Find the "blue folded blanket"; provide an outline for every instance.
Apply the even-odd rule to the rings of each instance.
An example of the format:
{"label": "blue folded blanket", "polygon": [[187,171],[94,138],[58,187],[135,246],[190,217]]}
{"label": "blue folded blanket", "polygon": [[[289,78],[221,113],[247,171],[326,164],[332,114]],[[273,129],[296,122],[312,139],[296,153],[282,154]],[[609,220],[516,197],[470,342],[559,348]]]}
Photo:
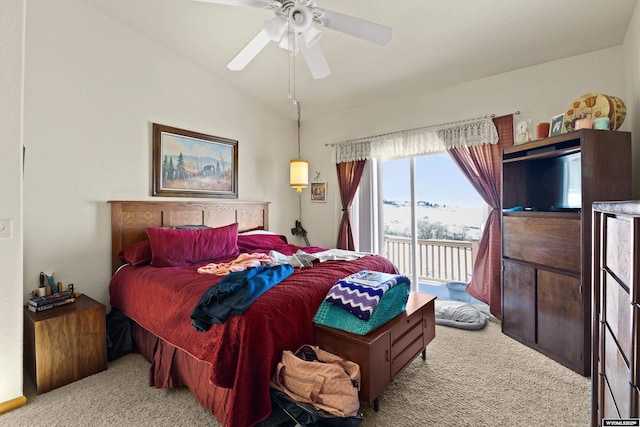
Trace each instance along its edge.
{"label": "blue folded blanket", "polygon": [[330,303],[342,307],[361,320],[368,321],[385,293],[396,285],[402,283],[410,284],[410,280],[407,276],[371,271],[367,270],[363,270],[337,281],[330,290],[324,300]]}

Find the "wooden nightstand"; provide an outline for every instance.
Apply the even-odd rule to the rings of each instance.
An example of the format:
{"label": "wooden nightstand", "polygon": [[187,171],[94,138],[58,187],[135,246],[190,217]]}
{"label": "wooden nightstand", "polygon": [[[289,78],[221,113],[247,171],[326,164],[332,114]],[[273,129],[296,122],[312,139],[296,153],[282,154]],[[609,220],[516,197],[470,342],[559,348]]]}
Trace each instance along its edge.
{"label": "wooden nightstand", "polygon": [[35,382],[38,394],[43,393],[96,373],[106,369],[107,365],[106,309],[104,305],[85,295],[80,295],[74,303],[35,313],[24,307],[24,367]]}
{"label": "wooden nightstand", "polygon": [[315,324],[316,343],[320,348],[346,358],[359,364],[361,372],[360,400],[374,403],[374,410],[378,410],[379,406],[377,397],[392,380],[418,355],[422,354],[423,361],[426,357],[426,347],[435,337],[435,321],[434,302],[436,297],[430,295],[412,292],[409,297],[405,311],[386,323],[365,335],[359,335],[321,325]]}

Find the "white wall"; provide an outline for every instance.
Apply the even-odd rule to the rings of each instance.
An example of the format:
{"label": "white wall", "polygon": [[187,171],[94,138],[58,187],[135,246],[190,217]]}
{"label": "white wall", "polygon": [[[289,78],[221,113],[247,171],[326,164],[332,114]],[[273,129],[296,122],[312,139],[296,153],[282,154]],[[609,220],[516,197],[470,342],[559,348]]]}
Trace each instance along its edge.
{"label": "white wall", "polygon": [[[534,124],[541,121],[549,121],[552,116],[565,112],[573,100],[587,92],[597,92],[620,97],[625,100],[623,60],[623,47],[619,46],[531,67],[429,92],[420,92],[417,87],[414,96],[388,100],[356,109],[338,112],[304,123],[305,142],[301,155],[309,159],[311,172],[320,170],[323,179],[328,181],[328,202],[324,204],[311,203],[306,196],[303,208],[303,220],[312,244],[323,246],[334,246],[337,238],[337,230],[340,219],[340,205],[333,154],[330,147],[325,147],[326,143],[335,142],[492,114],[499,116],[517,111],[521,112],[521,117],[530,118]],[[628,114],[627,119],[620,130],[631,130],[631,119]],[[440,185],[440,183],[424,183],[420,185]]]}
{"label": "white wall", "polygon": [[294,122],[277,116],[239,91],[77,0],[31,0],[27,8],[25,120],[25,144],[27,148],[24,190],[24,296],[38,285],[39,271],[53,272],[57,281],[75,284],[77,290],[107,304],[110,273],[110,210],[107,200],[151,199],[152,150],[151,127],[153,122],[232,139],[239,141],[239,200],[271,200],[271,228],[283,232],[292,226],[297,214],[286,208],[296,202],[295,191],[288,188],[288,161],[296,155]]}
{"label": "white wall", "polygon": [[23,242],[22,219],[22,176],[21,172],[22,140],[22,84],[23,66],[22,62],[24,19],[24,0],[10,0],[0,2],[0,78],[0,138],[2,150],[0,157],[0,220],[11,220],[11,238],[0,238],[0,350],[0,404],[4,403],[22,396],[22,336],[23,332],[22,311],[23,296],[22,291],[22,254]]}
{"label": "white wall", "polygon": [[624,100],[628,109],[627,114],[627,118],[630,122],[630,129],[633,135],[634,146],[633,157],[634,194],[635,198],[640,198],[640,2],[636,7],[626,34],[623,47],[624,55],[624,64],[626,92]]}

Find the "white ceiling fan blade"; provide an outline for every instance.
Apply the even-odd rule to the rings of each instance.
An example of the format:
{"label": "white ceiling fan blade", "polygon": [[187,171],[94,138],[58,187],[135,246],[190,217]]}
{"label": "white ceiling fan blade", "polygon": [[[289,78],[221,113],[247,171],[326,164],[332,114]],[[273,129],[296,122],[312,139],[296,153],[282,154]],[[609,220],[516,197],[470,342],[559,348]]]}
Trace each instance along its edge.
{"label": "white ceiling fan blade", "polygon": [[263,28],[228,64],[227,65],[228,69],[236,71],[243,70],[249,62],[255,58],[260,52],[271,40]]}
{"label": "white ceiling fan blade", "polygon": [[392,39],[392,29],[386,26],[329,10],[317,8],[317,10],[322,11],[320,18],[321,23],[326,27],[381,45],[385,45]]}
{"label": "white ceiling fan blade", "polygon": [[297,35],[298,46],[302,53],[309,69],[314,79],[322,79],[326,77],[330,74],[330,69],[323,53],[318,43],[308,47],[302,36]]}
{"label": "white ceiling fan blade", "polygon": [[258,8],[265,8],[269,6],[272,2],[272,0],[193,0],[196,1],[210,3],[227,5],[236,6],[242,6]]}

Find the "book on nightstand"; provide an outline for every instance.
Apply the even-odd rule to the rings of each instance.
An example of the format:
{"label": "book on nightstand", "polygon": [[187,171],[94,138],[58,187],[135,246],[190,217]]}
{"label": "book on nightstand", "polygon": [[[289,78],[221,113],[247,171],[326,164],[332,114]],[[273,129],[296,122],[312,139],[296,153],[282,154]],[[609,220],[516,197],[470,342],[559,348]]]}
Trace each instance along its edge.
{"label": "book on nightstand", "polygon": [[64,291],[52,295],[46,296],[38,296],[30,298],[28,302],[29,306],[39,307],[40,306],[50,305],[54,303],[66,300],[70,298],[75,298],[75,293],[70,291]]}
{"label": "book on nightstand", "polygon": [[63,305],[64,305],[75,302],[75,297],[72,297],[65,299],[54,302],[48,304],[36,306],[28,304],[28,308],[29,310],[34,312],[38,312],[46,310]]}

